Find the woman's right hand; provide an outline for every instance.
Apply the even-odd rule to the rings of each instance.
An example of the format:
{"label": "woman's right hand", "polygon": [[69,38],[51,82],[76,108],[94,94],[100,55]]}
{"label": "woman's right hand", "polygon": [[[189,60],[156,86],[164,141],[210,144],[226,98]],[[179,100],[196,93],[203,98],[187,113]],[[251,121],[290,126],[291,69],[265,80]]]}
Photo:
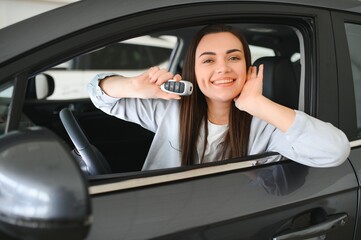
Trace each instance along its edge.
{"label": "woman's right hand", "polygon": [[182,80],[179,74],[174,75],[170,72],[164,69],[160,69],[159,67],[151,67],[148,71],[134,78],[130,78],[135,91],[138,92],[137,98],[154,98],[171,99],[175,99],[179,100],[181,97],[176,94],[167,93],[161,90],[160,86],[165,82],[172,79],[178,81]]}
{"label": "woman's right hand", "polygon": [[139,76],[133,77],[126,77],[115,75],[108,77],[100,81],[99,84],[100,88],[108,95],[112,97],[121,98],[140,98],[147,99],[154,98],[171,99],[175,99],[179,100],[181,98],[179,95],[167,93],[160,89],[161,84],[169,80],[173,79],[177,81],[181,81],[181,77],[179,74],[175,75],[167,70],[161,69],[158,67],[152,67],[147,71]]}

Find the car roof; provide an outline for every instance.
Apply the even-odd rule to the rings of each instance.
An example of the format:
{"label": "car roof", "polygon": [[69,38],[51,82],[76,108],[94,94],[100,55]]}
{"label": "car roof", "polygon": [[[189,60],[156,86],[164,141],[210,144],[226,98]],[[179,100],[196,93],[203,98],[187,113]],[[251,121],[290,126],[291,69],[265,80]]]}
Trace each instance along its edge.
{"label": "car roof", "polygon": [[[95,24],[106,22],[120,17],[154,9],[187,4],[192,4],[218,2],[223,2],[220,0],[159,0],[155,1],[141,0],[121,0],[123,1],[113,0],[102,1],[94,0],[88,0],[84,1],[80,1],[52,10],[17,23],[0,30],[0,50],[0,66],[20,55],[30,50],[66,35],[91,26]],[[243,2],[248,3],[252,2],[275,3],[285,3],[303,6],[313,6],[321,8],[334,9],[357,13],[361,13],[361,2],[357,0],[251,0],[235,0],[230,2]]]}

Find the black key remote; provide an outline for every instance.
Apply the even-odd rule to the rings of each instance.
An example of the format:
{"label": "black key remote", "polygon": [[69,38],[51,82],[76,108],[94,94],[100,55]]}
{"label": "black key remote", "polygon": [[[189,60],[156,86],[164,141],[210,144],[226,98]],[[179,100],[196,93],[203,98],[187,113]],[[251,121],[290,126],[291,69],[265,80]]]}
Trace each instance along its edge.
{"label": "black key remote", "polygon": [[169,93],[176,94],[183,96],[188,96],[192,94],[193,90],[193,86],[191,82],[183,80],[179,81],[172,80],[168,80],[168,81],[162,84],[161,87],[162,90]]}

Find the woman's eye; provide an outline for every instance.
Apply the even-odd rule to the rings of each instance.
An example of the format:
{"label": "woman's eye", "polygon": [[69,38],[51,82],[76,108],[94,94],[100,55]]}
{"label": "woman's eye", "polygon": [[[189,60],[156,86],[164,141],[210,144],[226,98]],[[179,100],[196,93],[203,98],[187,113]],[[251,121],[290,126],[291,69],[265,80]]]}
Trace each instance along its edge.
{"label": "woman's eye", "polygon": [[241,59],[240,57],[236,56],[232,56],[228,59],[231,61],[237,61]]}
{"label": "woman's eye", "polygon": [[211,59],[206,59],[201,62],[205,64],[210,63],[214,61]]}

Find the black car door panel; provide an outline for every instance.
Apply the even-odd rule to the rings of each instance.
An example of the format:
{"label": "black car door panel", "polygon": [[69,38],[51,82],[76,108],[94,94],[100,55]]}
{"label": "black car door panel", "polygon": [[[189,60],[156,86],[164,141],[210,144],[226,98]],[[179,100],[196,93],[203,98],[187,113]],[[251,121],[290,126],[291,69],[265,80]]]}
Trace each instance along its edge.
{"label": "black car door panel", "polygon": [[[353,239],[353,232],[355,225],[357,206],[357,182],[352,168],[348,162],[336,168],[321,169],[317,168],[310,168],[290,161],[286,161],[281,163],[273,164],[200,178],[152,186],[94,195],[92,201],[94,213],[94,222],[88,239],[106,238],[111,239],[218,239],[266,239],[296,232],[307,238],[326,235],[328,239]],[[309,234],[313,229],[317,229],[316,234]],[[332,221],[337,228],[333,229]]]}

